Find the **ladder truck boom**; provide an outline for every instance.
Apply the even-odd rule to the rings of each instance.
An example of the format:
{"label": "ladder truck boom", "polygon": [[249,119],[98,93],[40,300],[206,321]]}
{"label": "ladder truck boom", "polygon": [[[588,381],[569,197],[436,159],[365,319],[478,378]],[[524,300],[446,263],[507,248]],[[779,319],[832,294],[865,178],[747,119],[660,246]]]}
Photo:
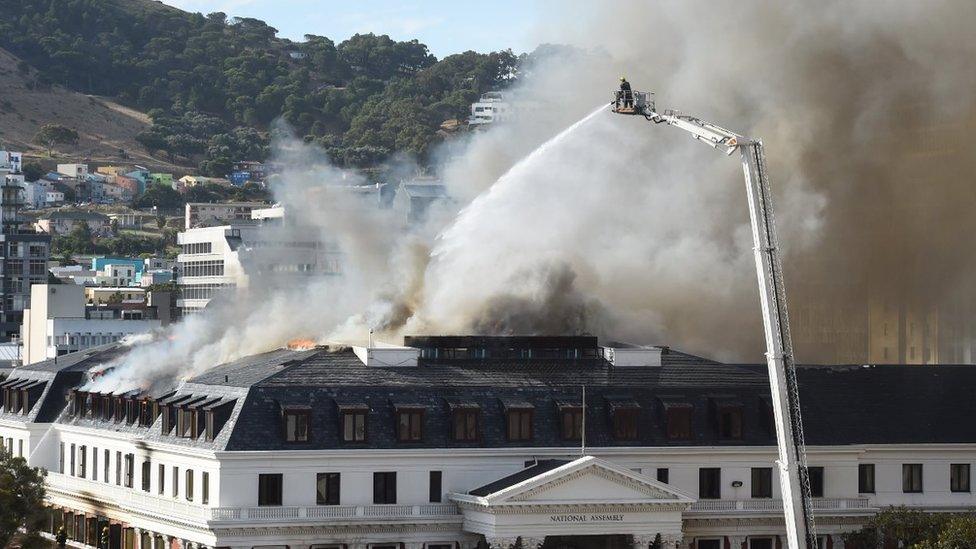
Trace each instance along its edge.
{"label": "ladder truck boom", "polygon": [[778,449],[778,458],[787,542],[789,549],[817,548],[817,539],[813,516],[795,364],[787,311],[785,289],[773,217],[773,210],[762,142],[758,139],[750,139],[695,117],[669,110],[660,113],[656,111],[652,93],[624,90],[616,93],[612,108],[615,113],[642,116],[652,122],[676,127],[690,133],[694,138],[730,156],[739,150],[746,186],[760,298],[767,350],[766,354]]}

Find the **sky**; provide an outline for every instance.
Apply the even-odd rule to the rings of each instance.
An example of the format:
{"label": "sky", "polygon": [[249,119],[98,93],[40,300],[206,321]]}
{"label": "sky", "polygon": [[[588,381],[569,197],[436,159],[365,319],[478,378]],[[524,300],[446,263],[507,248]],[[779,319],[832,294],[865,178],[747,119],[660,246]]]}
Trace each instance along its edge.
{"label": "sky", "polygon": [[302,41],[305,34],[314,34],[328,37],[337,43],[357,33],[387,34],[397,40],[417,39],[426,44],[437,58],[469,50],[485,52],[511,48],[517,53],[533,50],[536,44],[530,39],[535,26],[539,24],[543,10],[538,2],[519,0],[493,0],[489,3],[452,0],[425,0],[414,2],[393,0],[163,0],[168,4],[189,11],[207,13],[221,11],[230,16],[253,17],[264,21],[279,30],[279,36]]}

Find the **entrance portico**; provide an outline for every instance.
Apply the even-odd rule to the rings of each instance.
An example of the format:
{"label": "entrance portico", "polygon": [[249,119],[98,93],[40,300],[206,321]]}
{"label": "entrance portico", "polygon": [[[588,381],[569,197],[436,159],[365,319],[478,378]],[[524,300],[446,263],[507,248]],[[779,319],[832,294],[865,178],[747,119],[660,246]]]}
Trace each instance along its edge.
{"label": "entrance portico", "polygon": [[682,513],[694,502],[694,498],[667,485],[644,477],[618,465],[588,455],[572,461],[542,461],[519,472],[464,494],[451,494],[451,499],[457,503],[463,514],[463,530],[484,535],[491,549],[510,549],[520,541],[522,549],[538,549],[545,545],[549,549],[618,549],[626,543],[636,549],[646,549],[659,534],[664,548],[676,549],[682,537]]}

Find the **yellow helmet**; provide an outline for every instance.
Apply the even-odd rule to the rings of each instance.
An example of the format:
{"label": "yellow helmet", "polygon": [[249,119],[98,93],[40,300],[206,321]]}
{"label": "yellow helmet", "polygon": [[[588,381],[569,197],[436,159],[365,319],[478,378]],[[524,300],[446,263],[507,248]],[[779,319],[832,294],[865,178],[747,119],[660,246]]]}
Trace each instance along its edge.
{"label": "yellow helmet", "polygon": [[620,81],[624,81],[627,79],[623,76],[621,76],[620,79]]}

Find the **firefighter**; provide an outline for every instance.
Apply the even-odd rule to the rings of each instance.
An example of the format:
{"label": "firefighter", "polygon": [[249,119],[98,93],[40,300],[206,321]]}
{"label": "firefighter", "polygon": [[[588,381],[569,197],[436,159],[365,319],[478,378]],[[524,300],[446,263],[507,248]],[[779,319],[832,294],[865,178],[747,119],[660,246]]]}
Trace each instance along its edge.
{"label": "firefighter", "polygon": [[633,95],[630,83],[627,80],[624,76],[620,76],[620,94],[623,100],[623,108],[633,108]]}
{"label": "firefighter", "polygon": [[55,538],[57,546],[62,549],[66,546],[67,539],[67,535],[64,527],[60,527]]}

